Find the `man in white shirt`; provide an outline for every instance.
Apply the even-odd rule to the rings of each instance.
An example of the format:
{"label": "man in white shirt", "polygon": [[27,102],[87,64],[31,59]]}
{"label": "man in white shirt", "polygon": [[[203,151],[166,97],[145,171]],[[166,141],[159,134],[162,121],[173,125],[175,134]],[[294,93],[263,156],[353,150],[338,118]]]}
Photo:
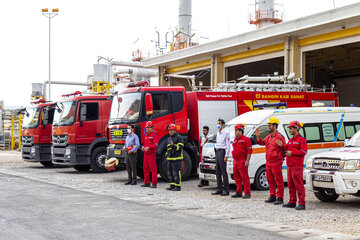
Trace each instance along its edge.
{"label": "man in white shirt", "polygon": [[[201,149],[202,149],[204,145],[208,142],[210,136],[209,133],[209,127],[207,126],[203,126],[203,135],[201,139]],[[209,185],[209,181],[205,180],[201,180],[199,184],[196,186],[200,187],[207,186]]]}
{"label": "man in white shirt", "polygon": [[230,151],[230,133],[224,130],[225,125],[225,121],[223,119],[219,119],[217,125],[218,129],[216,142],[215,146],[216,158],[216,170],[217,184],[218,190],[215,192],[211,194],[213,195],[229,196],[229,183],[226,165]]}

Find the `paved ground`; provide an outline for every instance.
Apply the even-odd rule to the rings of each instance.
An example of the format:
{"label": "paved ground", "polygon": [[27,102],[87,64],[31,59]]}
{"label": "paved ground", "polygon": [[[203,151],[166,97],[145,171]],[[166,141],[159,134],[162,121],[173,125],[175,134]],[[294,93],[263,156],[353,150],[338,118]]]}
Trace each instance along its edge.
{"label": "paved ground", "polygon": [[[275,232],[283,236],[299,239],[360,239],[354,236],[360,236],[360,198],[350,196],[342,197],[335,203],[323,203],[317,200],[311,193],[307,193],[307,211],[301,212],[263,203],[268,196],[268,192],[252,191],[252,200],[232,199],[228,197],[213,196],[209,193],[215,190],[215,183],[205,188],[196,188],[198,181],[195,177],[189,181],[184,182],[181,192],[170,192],[165,190],[168,184],[160,180],[158,189],[143,189],[138,186],[127,186],[123,184],[126,180],[126,173],[122,171],[115,172],[108,174],[80,173],[71,168],[43,168],[40,164],[24,163],[18,153],[1,152],[0,157],[0,172],[9,177],[14,176],[44,184],[49,187],[59,187],[88,193],[92,196],[115,199],[139,206],[147,206],[146,209],[153,209],[157,212],[168,211],[174,212],[183,216],[193,217],[197,219],[212,220],[219,224],[224,224],[238,228],[258,229],[269,232],[269,239],[273,236],[270,232]],[[201,222],[193,222],[197,226],[201,226]],[[65,194],[62,200],[69,201]],[[102,200],[105,204],[110,200]],[[161,221],[163,216],[155,221]],[[286,193],[285,199],[289,198]]]}

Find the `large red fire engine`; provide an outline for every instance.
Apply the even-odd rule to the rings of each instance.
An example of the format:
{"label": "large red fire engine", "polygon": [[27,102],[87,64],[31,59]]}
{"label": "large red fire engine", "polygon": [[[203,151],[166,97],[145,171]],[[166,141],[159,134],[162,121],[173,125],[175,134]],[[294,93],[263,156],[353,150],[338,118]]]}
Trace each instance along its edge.
{"label": "large red fire engine", "polygon": [[51,153],[51,132],[53,119],[54,109],[49,107],[55,103],[46,103],[44,99],[38,99],[40,100],[33,101],[31,106],[24,109],[24,117],[22,129],[22,157],[24,161],[31,162],[40,162],[44,166],[48,167],[52,166]]}
{"label": "large red fire engine", "polygon": [[[159,145],[157,151],[157,159],[158,171],[163,178],[167,179],[166,163],[164,155],[166,147],[165,143],[168,136],[167,126],[171,123],[177,124],[177,131],[183,138],[185,143],[184,152],[184,158],[182,170],[182,180],[186,179],[191,173],[196,173],[198,164],[198,155],[200,132],[205,124],[214,131],[218,118],[222,118],[227,121],[243,113],[253,110],[253,105],[261,103],[287,102],[287,107],[308,107],[317,101],[327,105],[338,106],[338,97],[337,93],[313,92],[309,92],[305,90],[301,90],[298,85],[292,87],[284,84],[282,90],[270,91],[257,91],[253,83],[251,88],[247,85],[238,86],[234,89],[207,91],[201,91],[185,92],[184,87],[177,86],[161,87],[141,87],[139,83],[138,85],[130,88],[120,89],[114,97],[112,105],[108,128],[109,143],[107,157],[109,159],[113,157],[119,159],[123,164],[125,155],[123,148],[127,134],[126,129],[129,124],[135,124],[135,132],[139,137],[143,143],[145,135],[145,122],[151,120],[154,124],[154,129],[159,137]],[[139,176],[142,172],[143,153],[139,150],[138,158]],[[267,84],[267,89],[272,89],[271,84]]]}
{"label": "large red fire engine", "polygon": [[83,96],[80,91],[72,94],[63,95],[63,99],[57,102],[56,105],[52,130],[52,163],[57,164],[72,166],[79,171],[87,171],[91,169],[94,172],[105,172],[106,147],[109,145],[106,136],[106,129],[109,119],[111,102],[106,95],[89,95]]}

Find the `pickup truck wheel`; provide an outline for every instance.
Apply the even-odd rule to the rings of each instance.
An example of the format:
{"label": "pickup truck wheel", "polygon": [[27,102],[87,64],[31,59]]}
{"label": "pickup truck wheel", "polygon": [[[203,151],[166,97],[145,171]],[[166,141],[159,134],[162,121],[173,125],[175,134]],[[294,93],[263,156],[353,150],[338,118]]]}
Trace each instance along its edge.
{"label": "pickup truck wheel", "polygon": [[255,175],[254,184],[255,188],[259,190],[267,190],[269,189],[269,185],[266,176],[266,170],[265,166],[263,166],[259,168]]}
{"label": "pickup truck wheel", "polygon": [[336,201],[339,196],[339,195],[334,192],[335,191],[329,191],[321,190],[317,192],[314,192],[314,193],[316,197],[316,198],[323,202],[332,202]]}
{"label": "pickup truck wheel", "polygon": [[[181,180],[184,181],[188,178],[191,172],[192,166],[192,161],[189,155],[186,151],[183,151],[183,158],[181,169]],[[164,154],[161,159],[160,166],[158,169],[159,172],[161,176],[165,181],[169,181],[168,175],[167,172],[168,164],[168,160],[167,162]]]}
{"label": "pickup truck wheel", "polygon": [[42,161],[39,163],[45,167],[52,167],[55,165],[50,161]]}
{"label": "pickup truck wheel", "polygon": [[107,148],[105,147],[99,147],[94,150],[93,151],[90,158],[90,165],[93,172],[99,173],[104,172],[108,172],[105,167],[105,161],[107,152]]}
{"label": "pickup truck wheel", "polygon": [[73,169],[77,169],[75,170],[82,172],[86,172],[90,170],[90,165],[77,165],[73,167],[75,168]]}

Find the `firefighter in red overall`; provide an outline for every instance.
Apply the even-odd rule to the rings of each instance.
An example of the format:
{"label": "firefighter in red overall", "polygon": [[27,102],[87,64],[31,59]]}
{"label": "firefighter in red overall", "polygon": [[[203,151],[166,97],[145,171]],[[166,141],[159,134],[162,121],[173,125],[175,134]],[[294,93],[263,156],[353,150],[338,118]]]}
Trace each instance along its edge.
{"label": "firefighter in red overall", "polygon": [[[237,124],[235,127],[235,138],[233,144],[232,143],[233,149],[232,153],[233,159],[233,173],[237,189],[235,194],[230,197],[235,198],[241,197],[245,199],[251,198],[250,187],[250,181],[248,173],[248,168],[250,159],[252,152],[252,145],[251,140],[243,135],[245,126],[244,124]],[[243,184],[244,196],[242,196],[242,186]]]}
{"label": "firefighter in red overall", "polygon": [[271,117],[267,123],[270,134],[263,139],[261,139],[261,134],[259,130],[260,129],[256,129],[256,140],[259,145],[265,145],[266,151],[266,175],[269,186],[270,196],[265,202],[270,203],[277,205],[283,204],[284,189],[284,185],[282,172],[282,168],[283,162],[285,155],[283,149],[275,142],[279,139],[285,147],[285,138],[279,133],[277,129],[279,124],[279,120],[275,117]]}
{"label": "firefighter in red overall", "polygon": [[[288,203],[283,205],[283,207],[291,208],[295,208],[297,210],[305,210],[305,190],[303,180],[303,174],[304,158],[307,153],[307,141],[299,133],[300,128],[301,130],[302,124],[297,121],[292,121],[288,126],[290,134],[293,136],[285,146],[279,139],[276,143],[286,151],[287,175],[288,185],[290,198]],[[298,207],[296,205],[298,195]]]}
{"label": "firefighter in red overall", "polygon": [[[158,135],[154,133],[153,128],[153,124],[151,121],[147,121],[145,125],[146,130],[146,135],[144,140],[144,144],[142,148],[142,150],[144,153],[143,167],[144,177],[144,184],[140,186],[142,187],[147,187],[156,188],[157,186],[157,172],[156,153],[158,145]],[[152,183],[150,186],[150,174],[151,172],[152,179]]]}

